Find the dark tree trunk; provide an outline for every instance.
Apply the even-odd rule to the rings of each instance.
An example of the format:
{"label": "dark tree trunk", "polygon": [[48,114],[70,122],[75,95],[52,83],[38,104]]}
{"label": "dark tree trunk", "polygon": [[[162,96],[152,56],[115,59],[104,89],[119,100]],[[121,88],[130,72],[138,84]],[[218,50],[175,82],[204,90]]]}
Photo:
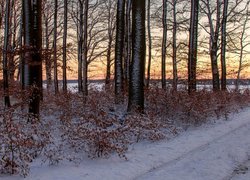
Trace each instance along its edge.
{"label": "dark tree trunk", "polygon": [[54,82],[55,94],[57,94],[59,90],[58,85],[58,79],[57,62],[57,22],[58,6],[58,0],[54,0],[54,12],[55,10],[54,15],[54,31],[53,44],[54,52],[53,50],[53,55],[54,71]]}
{"label": "dark tree trunk", "polygon": [[150,21],[151,13],[150,6],[151,6],[150,2],[152,1],[148,0],[147,5],[147,21],[148,37],[148,61],[147,74],[146,87],[149,87],[150,79],[151,62],[152,54],[152,45],[151,30],[151,19]]}
{"label": "dark tree trunk", "polygon": [[125,16],[125,0],[118,0],[117,7],[117,14],[116,37],[115,56],[115,99],[116,103],[120,103],[123,99],[123,54],[124,42],[125,24],[124,20]]}
{"label": "dark tree trunk", "polygon": [[82,0],[78,0],[79,8],[79,16],[78,39],[78,90],[79,92],[83,92],[82,75],[83,75],[82,71],[83,55],[83,25],[84,21],[83,19],[84,15],[83,10],[84,12],[84,5]]}
{"label": "dark tree trunk", "polygon": [[3,56],[3,79],[4,97],[4,103],[5,107],[10,107],[9,89],[9,85],[8,68],[8,61],[9,43],[9,35],[10,31],[9,27],[10,17],[10,0],[6,0],[5,21],[4,39]]}
{"label": "dark tree trunk", "polygon": [[[219,74],[217,58],[218,48],[219,28],[220,30],[220,12],[221,2],[218,0],[217,1],[217,6],[216,21],[216,25],[215,30],[213,29],[212,22],[212,17],[209,17],[209,24],[211,25],[210,30],[211,37],[210,38],[210,55],[211,61],[212,75],[213,91],[218,91],[220,88]],[[209,14],[211,14],[210,9],[209,10]]]}
{"label": "dark tree trunk", "polygon": [[11,5],[10,7],[9,28],[11,32],[9,34],[9,45],[10,45],[9,49],[10,53],[8,58],[8,73],[10,81],[14,81],[14,76],[16,68],[15,66],[14,57],[14,49],[16,49],[16,32],[17,20],[15,8],[15,0],[12,0]]}
{"label": "dark tree trunk", "polygon": [[199,4],[199,0],[192,0],[191,3],[191,13],[190,24],[189,43],[188,65],[188,92],[190,93],[196,91],[196,73],[197,55],[197,50],[198,32],[198,22]]}
{"label": "dark tree trunk", "polygon": [[126,48],[124,49],[126,49],[124,61],[124,77],[125,85],[128,86],[129,80],[129,69],[131,61],[131,6],[132,8],[131,0],[127,0],[126,3],[126,26],[125,39],[126,45],[125,43]]}
{"label": "dark tree trunk", "polygon": [[146,49],[145,32],[145,14],[146,10],[145,5],[145,0],[135,0],[137,1],[132,1],[132,60],[130,70],[129,91],[128,111],[136,110],[143,111],[144,107],[144,84],[145,62]]}
{"label": "dark tree trunk", "polygon": [[[19,61],[19,71],[18,76],[20,77],[16,79],[20,79],[21,84],[22,86],[22,90],[24,90],[24,78],[23,80],[24,76],[24,60],[23,56],[24,58],[23,45],[23,36],[24,36],[23,32],[24,34],[23,30],[24,32],[23,27],[23,16],[21,16],[20,21],[20,25],[19,29],[20,27],[19,34],[19,47],[21,51],[20,50]],[[21,13],[22,15],[23,13],[23,8]]]}
{"label": "dark tree trunk", "polygon": [[224,0],[223,15],[221,29],[221,90],[225,91],[226,89],[226,59],[225,55],[226,57],[226,30],[227,18],[228,4],[228,0]]}
{"label": "dark tree trunk", "polygon": [[83,95],[86,97],[88,94],[88,43],[88,20],[89,0],[85,0],[84,13],[84,31],[83,48],[83,64],[82,68],[83,74],[83,79],[82,84],[83,82]]}
{"label": "dark tree trunk", "polygon": [[174,91],[178,90],[177,89],[178,74],[177,73],[177,46],[176,44],[177,28],[176,11],[176,6],[177,0],[172,0],[173,8],[173,53],[172,57],[173,69],[173,82],[172,86]]}
{"label": "dark tree trunk", "polygon": [[63,91],[66,92],[67,92],[67,32],[68,16],[68,0],[64,0],[64,25],[63,29],[64,27],[63,38]]}
{"label": "dark tree trunk", "polygon": [[163,32],[162,49],[162,64],[161,69],[162,67],[161,71],[162,75],[161,73],[162,88],[165,89],[166,87],[166,52],[167,44],[166,46],[167,40],[167,2],[168,2],[167,0],[163,0],[163,15],[162,20],[163,28]]}
{"label": "dark tree trunk", "polygon": [[48,22],[49,24],[47,17],[44,18],[45,24],[45,50],[46,48],[45,53],[45,61],[46,77],[47,85],[47,89],[50,89],[52,82],[52,73],[51,75],[52,69],[51,56],[49,48],[49,26]]}
{"label": "dark tree trunk", "polygon": [[32,91],[29,103],[29,112],[37,117],[38,117],[39,113],[39,109],[42,92],[42,61],[41,57],[42,43],[42,38],[41,15],[41,1],[38,0],[34,1],[28,0],[24,0],[23,3],[24,3],[23,7],[24,7],[23,13],[24,27],[24,44],[25,48],[24,61],[25,61],[24,68],[24,86],[27,88],[31,88]]}
{"label": "dark tree trunk", "polygon": [[108,85],[110,84],[111,74],[111,54],[113,39],[113,35],[115,28],[115,26],[113,22],[112,12],[111,12],[113,7],[112,6],[112,0],[108,0],[108,43],[107,54],[107,58],[106,73],[105,84]]}

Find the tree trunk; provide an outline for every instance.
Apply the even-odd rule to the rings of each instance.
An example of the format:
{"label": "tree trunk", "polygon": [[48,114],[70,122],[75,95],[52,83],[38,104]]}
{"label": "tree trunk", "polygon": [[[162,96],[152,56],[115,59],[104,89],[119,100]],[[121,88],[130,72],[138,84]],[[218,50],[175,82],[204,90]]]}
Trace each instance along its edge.
{"label": "tree trunk", "polygon": [[[249,20],[249,16],[246,16],[246,17],[243,24],[242,31],[240,37],[240,50],[239,65],[237,73],[236,86],[236,90],[239,90],[239,84],[241,73],[243,67],[242,66],[243,60],[244,48],[247,46],[243,44],[245,43],[244,42],[246,38],[245,34],[246,35],[247,26],[246,28],[247,24],[248,20]],[[247,9],[247,13],[250,13],[248,12],[249,10]]]}
{"label": "tree trunk", "polygon": [[115,99],[116,103],[119,103],[123,101],[123,56],[124,40],[124,36],[125,30],[124,32],[125,25],[124,21],[125,9],[125,0],[118,0],[117,7],[117,14],[116,37],[115,56]]}
{"label": "tree trunk", "polygon": [[137,1],[132,1],[132,59],[130,71],[129,90],[129,94],[128,111],[136,110],[143,111],[144,107],[144,84],[145,62],[146,51],[145,30],[145,14],[146,10],[145,5],[145,0],[135,0]]}
{"label": "tree trunk", "polygon": [[221,90],[225,91],[226,89],[226,83],[227,85],[226,80],[226,30],[227,18],[228,4],[228,0],[224,0],[223,15],[221,29]]}
{"label": "tree trunk", "polygon": [[82,76],[83,74],[82,70],[83,58],[83,30],[84,26],[83,28],[84,22],[83,18],[84,14],[83,12],[84,8],[84,5],[82,0],[78,0],[79,8],[79,21],[78,34],[79,32],[78,37],[78,90],[79,92],[83,92]]}
{"label": "tree trunk", "polygon": [[89,4],[89,0],[85,0],[84,13],[84,31],[83,48],[83,65],[82,69],[83,73],[83,95],[86,97],[88,94],[88,81],[87,83],[88,77],[88,43],[88,16]]}
{"label": "tree trunk", "polygon": [[111,54],[113,39],[113,35],[115,27],[113,23],[111,14],[112,8],[112,0],[108,0],[108,9],[109,7],[108,12],[108,43],[107,54],[107,58],[106,73],[105,84],[108,85],[110,84],[111,74]]}
{"label": "tree trunk", "polygon": [[111,51],[113,39],[113,28],[114,30],[111,18],[111,13],[112,5],[111,0],[109,0],[108,3],[108,9],[109,7],[108,12],[108,43],[107,54],[107,58],[106,73],[105,84],[108,85],[110,84],[111,72]]}
{"label": "tree trunk", "polygon": [[9,28],[11,32],[9,34],[9,48],[10,54],[9,52],[8,67],[8,73],[10,81],[14,81],[14,76],[16,68],[15,66],[14,57],[14,50],[16,47],[16,32],[17,20],[15,8],[15,0],[12,0],[10,10],[9,24]]}
{"label": "tree trunk", "polygon": [[177,89],[178,74],[177,73],[177,49],[176,40],[177,28],[176,11],[176,6],[177,0],[172,0],[173,6],[173,53],[172,57],[173,65],[173,82],[172,86],[174,91],[178,90]]}
{"label": "tree trunk", "polygon": [[5,22],[4,39],[3,56],[3,79],[4,97],[4,103],[5,107],[10,107],[9,89],[9,85],[8,68],[8,61],[9,43],[9,35],[10,31],[9,27],[10,17],[10,0],[6,0],[6,5],[5,18]]}
{"label": "tree trunk", "polygon": [[58,79],[57,62],[57,22],[58,6],[58,0],[54,0],[54,12],[55,10],[54,15],[54,30],[53,45],[54,49],[53,54],[54,72],[54,82],[55,94],[57,94],[59,90],[58,85]]}
{"label": "tree trunk", "polygon": [[23,3],[24,3],[23,7],[24,7],[23,13],[24,29],[24,41],[25,51],[24,57],[25,61],[24,70],[24,86],[27,88],[31,88],[32,91],[29,103],[29,113],[35,115],[38,119],[39,115],[39,109],[40,101],[42,93],[42,61],[41,57],[42,41],[42,37],[41,14],[41,1],[24,0]]}
{"label": "tree trunk", "polygon": [[196,91],[196,73],[197,55],[197,50],[198,32],[198,22],[199,4],[199,0],[192,0],[191,3],[191,11],[190,24],[189,43],[188,63],[188,92],[191,93]]}
{"label": "tree trunk", "polygon": [[52,65],[50,56],[49,45],[49,26],[47,17],[44,17],[45,25],[45,50],[46,48],[45,53],[45,63],[46,75],[47,85],[47,89],[50,89],[52,82],[52,74],[51,76]]}
{"label": "tree trunk", "polygon": [[63,38],[63,91],[66,92],[67,92],[67,31],[68,15],[68,0],[64,0],[64,25],[63,29],[64,27]]}
{"label": "tree trunk", "polygon": [[151,13],[150,6],[151,6],[150,2],[152,1],[148,0],[147,5],[147,21],[148,37],[148,61],[147,76],[146,86],[147,88],[149,87],[150,79],[151,62],[152,54],[152,45],[151,30],[151,19],[150,21]]}
{"label": "tree trunk", "polygon": [[124,62],[124,77],[125,85],[128,86],[129,82],[129,72],[131,61],[131,9],[132,5],[131,0],[127,0],[126,3],[126,30],[125,34],[126,50]]}
{"label": "tree trunk", "polygon": [[[220,0],[217,0],[217,7],[216,20],[216,24],[215,31],[213,30],[209,33],[211,33],[210,41],[211,41],[210,55],[211,61],[212,74],[213,90],[214,91],[218,91],[220,88],[219,74],[217,58],[218,50],[219,47],[218,42],[219,35],[220,23],[220,14],[221,4]],[[209,18],[210,22],[211,27],[212,25],[212,17]]]}
{"label": "tree trunk", "polygon": [[166,46],[167,40],[167,2],[168,2],[167,0],[163,0],[163,15],[162,20],[163,28],[163,32],[162,49],[162,64],[161,69],[162,67],[161,71],[162,75],[161,74],[162,78],[161,76],[162,84],[162,88],[165,89],[166,87],[166,52],[167,44]]}

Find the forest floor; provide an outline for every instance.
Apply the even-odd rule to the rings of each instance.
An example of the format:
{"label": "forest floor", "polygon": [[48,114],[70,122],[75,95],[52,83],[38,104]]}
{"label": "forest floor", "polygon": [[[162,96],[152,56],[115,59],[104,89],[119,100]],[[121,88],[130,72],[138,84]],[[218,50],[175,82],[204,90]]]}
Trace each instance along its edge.
{"label": "forest floor", "polygon": [[[181,133],[176,137],[155,142],[150,142],[146,141],[135,144],[131,146],[126,154],[127,160],[122,159],[116,155],[113,155],[107,159],[87,159],[78,164],[68,162],[64,161],[55,166],[49,166],[43,163],[38,159],[31,164],[30,174],[24,179],[29,180],[119,180],[141,180],[139,179],[173,180],[250,180],[250,109],[247,108],[238,113],[231,114],[227,120],[222,120],[206,123],[199,127],[192,127]],[[23,179],[18,175],[10,176],[0,175],[0,180],[14,180]]]}

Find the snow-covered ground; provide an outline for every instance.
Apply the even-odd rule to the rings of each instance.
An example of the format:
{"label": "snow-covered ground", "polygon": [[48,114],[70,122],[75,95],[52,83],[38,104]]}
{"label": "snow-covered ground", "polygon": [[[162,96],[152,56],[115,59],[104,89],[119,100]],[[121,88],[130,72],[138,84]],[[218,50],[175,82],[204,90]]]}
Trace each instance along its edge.
{"label": "snow-covered ground", "polygon": [[[250,180],[250,174],[248,167],[250,170],[250,109],[248,108],[240,113],[232,115],[227,121],[220,120],[215,123],[206,124],[201,127],[190,129],[176,137],[169,140],[164,140],[154,143],[144,142],[133,145],[126,154],[128,161],[115,156],[108,159],[95,159],[93,160],[87,159],[79,164],[61,163],[56,166],[50,166],[37,162],[32,164],[30,175],[24,179],[29,180],[142,180],[146,179],[159,180],[237,180]],[[0,180],[20,180],[21,176],[0,176]]]}

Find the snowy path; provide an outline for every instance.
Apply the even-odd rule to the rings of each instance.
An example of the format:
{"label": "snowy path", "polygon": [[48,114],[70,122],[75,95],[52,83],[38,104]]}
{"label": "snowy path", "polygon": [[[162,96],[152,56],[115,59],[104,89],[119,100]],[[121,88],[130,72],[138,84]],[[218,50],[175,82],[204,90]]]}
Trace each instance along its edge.
{"label": "snowy path", "polygon": [[[25,180],[115,180],[139,180],[143,179],[170,180],[241,180],[242,176],[233,172],[240,164],[247,165],[248,160],[250,153],[250,109],[230,117],[234,120],[222,121],[215,124],[203,126],[183,133],[179,136],[169,141],[166,140],[155,143],[140,143],[131,148],[127,154],[128,161],[125,161],[115,156],[109,159],[89,160],[85,160],[78,166],[70,164],[61,164],[58,166],[33,165],[30,174]],[[0,180],[17,180],[21,178],[17,176],[7,177],[0,176]],[[246,170],[246,175],[250,180],[250,173]]]}
{"label": "snowy path", "polygon": [[[232,172],[239,164],[247,159],[250,152],[250,114],[246,113],[245,115],[241,114],[239,119],[236,122],[239,122],[238,126],[234,126],[235,122],[230,122],[224,125],[233,125],[227,127],[234,127],[230,131],[226,131],[219,135],[218,127],[217,127],[208,131],[217,129],[217,130],[213,132],[217,133],[218,131],[218,136],[214,137],[205,144],[193,149],[190,151],[171,161],[167,162],[156,168],[151,170],[135,179],[155,179],[182,180],[180,179],[191,180],[224,180],[231,179],[230,175]],[[233,176],[235,180],[237,179],[237,176]],[[221,131],[224,131],[222,128]]]}

